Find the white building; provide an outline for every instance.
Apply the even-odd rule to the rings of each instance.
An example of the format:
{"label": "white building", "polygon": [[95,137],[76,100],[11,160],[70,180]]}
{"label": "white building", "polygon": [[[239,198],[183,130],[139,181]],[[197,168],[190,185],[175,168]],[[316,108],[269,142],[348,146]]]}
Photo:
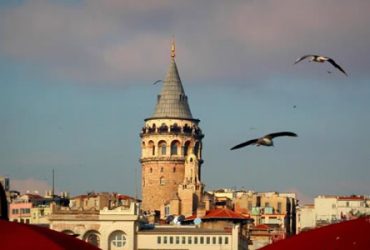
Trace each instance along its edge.
{"label": "white building", "polygon": [[241,240],[239,233],[240,229],[239,225],[235,225],[229,230],[203,228],[198,228],[195,226],[160,226],[150,229],[144,230],[140,230],[137,235],[138,249],[141,250],[170,249],[177,250],[175,249],[204,250],[211,250],[215,249],[226,250],[247,250],[248,248],[247,241]]}
{"label": "white building", "polygon": [[365,196],[355,195],[347,196],[325,195],[318,195],[314,200],[314,205],[309,205],[301,207],[299,210],[297,222],[297,226],[298,232],[305,228],[312,228],[329,224],[357,217],[361,215],[370,214],[370,198]]}
{"label": "white building", "polygon": [[316,226],[315,215],[315,209],[314,204],[309,204],[301,206],[297,209],[297,228],[296,232],[299,233],[299,232],[313,228]]}

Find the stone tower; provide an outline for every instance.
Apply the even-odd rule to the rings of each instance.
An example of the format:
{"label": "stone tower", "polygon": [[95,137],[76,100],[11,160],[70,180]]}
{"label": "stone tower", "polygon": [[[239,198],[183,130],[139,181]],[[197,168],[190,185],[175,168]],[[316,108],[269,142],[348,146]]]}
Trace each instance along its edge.
{"label": "stone tower", "polygon": [[[165,78],[162,82],[162,88],[160,93],[157,97],[157,101],[154,113],[150,118],[145,119],[145,124],[140,134],[141,140],[141,149],[142,153],[140,159],[142,170],[142,209],[145,211],[163,210],[163,206],[170,203],[171,200],[177,199],[181,204],[181,198],[179,192],[182,193],[187,184],[193,184],[192,189],[197,188],[196,200],[199,201],[203,187],[201,183],[202,145],[202,139],[204,135],[198,125],[200,120],[193,118],[189,107],[188,100],[180,79],[175,60],[175,45],[173,42],[171,50],[171,61]],[[196,209],[195,205],[198,201],[192,202],[190,210]]]}

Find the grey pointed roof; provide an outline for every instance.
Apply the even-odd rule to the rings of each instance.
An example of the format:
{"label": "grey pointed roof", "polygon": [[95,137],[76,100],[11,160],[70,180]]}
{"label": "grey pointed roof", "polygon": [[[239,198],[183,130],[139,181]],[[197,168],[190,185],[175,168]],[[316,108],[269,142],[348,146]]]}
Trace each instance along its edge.
{"label": "grey pointed roof", "polygon": [[156,107],[154,113],[151,118],[174,118],[193,119],[188,102],[187,97],[185,94],[179,75],[175,61],[174,56],[172,56],[168,71],[164,81],[163,82],[162,89],[160,95],[158,95]]}

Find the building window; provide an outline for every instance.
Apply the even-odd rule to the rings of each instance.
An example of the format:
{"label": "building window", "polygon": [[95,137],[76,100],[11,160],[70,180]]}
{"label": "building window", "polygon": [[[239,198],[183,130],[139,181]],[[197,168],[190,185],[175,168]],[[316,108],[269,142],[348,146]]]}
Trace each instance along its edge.
{"label": "building window", "polygon": [[164,177],[161,177],[160,180],[160,185],[165,185],[165,181]]}
{"label": "building window", "polygon": [[173,244],[173,236],[170,236],[169,239],[169,243],[172,244]]}
{"label": "building window", "polygon": [[229,243],[229,238],[227,237],[225,237],[224,241],[226,245]]}
{"label": "building window", "polygon": [[152,167],[151,169],[150,167],[150,173],[154,172],[153,171]]}
{"label": "building window", "polygon": [[28,208],[21,208],[20,211],[21,214],[29,214],[30,213],[30,209]]}
{"label": "building window", "polygon": [[190,235],[188,238],[188,244],[192,244],[192,237]]}
{"label": "building window", "polygon": [[350,204],[347,200],[346,205],[346,207],[349,207]]}
{"label": "building window", "polygon": [[186,244],[186,237],[184,236],[182,236],[182,244]]}
{"label": "building window", "polygon": [[202,235],[200,238],[200,244],[204,244],[204,237]]}
{"label": "building window", "polygon": [[282,212],[282,204],[283,203],[279,202],[277,204],[277,212],[280,213]]}
{"label": "building window", "polygon": [[194,237],[194,244],[198,244],[198,237]]}
{"label": "building window", "polygon": [[199,156],[200,143],[198,142],[197,141],[194,147],[194,154],[197,156]]}
{"label": "building window", "polygon": [[218,244],[222,244],[222,237],[220,235],[218,239]]}
{"label": "building window", "polygon": [[176,236],[176,244],[180,244],[180,237],[178,236]]}
{"label": "building window", "polygon": [[190,142],[188,141],[184,144],[183,151],[183,155],[186,156],[187,156],[189,152],[188,153]]}
{"label": "building window", "polygon": [[265,207],[270,207],[270,203],[269,202],[265,202]]}
{"label": "building window", "polygon": [[162,166],[160,172],[164,172],[164,168]]}
{"label": "building window", "polygon": [[176,170],[176,167],[173,167],[173,171],[175,174]]}
{"label": "building window", "polygon": [[178,149],[179,143],[176,141],[175,141],[171,143],[171,155],[177,155],[178,153]]}
{"label": "building window", "polygon": [[157,236],[157,244],[161,244],[161,236]]}
{"label": "building window", "polygon": [[165,211],[165,215],[166,217],[170,215],[170,205],[169,207],[168,205],[164,207]]}
{"label": "building window", "polygon": [[210,237],[206,237],[206,244],[210,244]]}
{"label": "building window", "polygon": [[166,155],[166,143],[165,142],[161,142],[159,146],[160,148],[161,155]]}
{"label": "building window", "polygon": [[253,207],[252,201],[248,201],[248,211],[251,212],[252,211],[252,207]]}
{"label": "building window", "polygon": [[84,237],[84,240],[90,244],[94,246],[99,247],[100,243],[100,238],[97,232],[95,231],[90,231],[86,233]]}
{"label": "building window", "polygon": [[163,244],[167,244],[167,236],[164,236],[163,242],[165,243]]}
{"label": "building window", "polygon": [[212,237],[212,244],[216,244],[216,237]]}
{"label": "building window", "polygon": [[126,238],[123,232],[121,231],[115,231],[109,236],[109,240],[111,248],[123,248],[126,244]]}
{"label": "building window", "polygon": [[155,146],[153,144],[152,149],[152,156],[156,155],[155,154]]}

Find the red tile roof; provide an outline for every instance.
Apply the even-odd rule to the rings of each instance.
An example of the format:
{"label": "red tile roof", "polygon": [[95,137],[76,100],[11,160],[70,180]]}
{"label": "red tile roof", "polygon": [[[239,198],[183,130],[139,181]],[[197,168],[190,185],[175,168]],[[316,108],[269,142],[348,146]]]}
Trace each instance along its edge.
{"label": "red tile roof", "polygon": [[331,249],[340,250],[357,249],[361,250],[370,249],[370,217],[366,217],[330,225],[304,232],[290,238],[276,242],[261,249],[262,250],[275,250],[298,249],[302,250],[321,249]]}
{"label": "red tile roof", "polygon": [[204,219],[231,219],[235,220],[236,219],[241,220],[245,220],[250,218],[239,213],[233,211],[229,209],[223,208],[219,208],[208,211],[207,211],[206,215],[201,218]]}
{"label": "red tile roof", "polygon": [[137,199],[133,197],[127,195],[121,194],[119,194],[117,195],[118,199],[127,200],[133,200],[136,201],[134,200],[141,202],[141,200],[139,199]]}
{"label": "red tile roof", "polygon": [[267,230],[272,229],[267,225],[263,224],[259,224],[259,225],[253,227],[252,229],[261,230]]}
{"label": "red tile roof", "polygon": [[339,195],[338,200],[363,200],[365,199],[364,196],[340,196]]}
{"label": "red tile roof", "polygon": [[[204,218],[205,220],[210,219],[217,219],[244,220],[249,219],[250,217],[234,211],[229,209],[223,208],[215,208],[217,209],[213,209],[206,212],[206,215],[199,217],[203,220]],[[198,216],[194,214],[193,215],[186,218],[185,220],[187,221],[191,221],[197,218]]]}

